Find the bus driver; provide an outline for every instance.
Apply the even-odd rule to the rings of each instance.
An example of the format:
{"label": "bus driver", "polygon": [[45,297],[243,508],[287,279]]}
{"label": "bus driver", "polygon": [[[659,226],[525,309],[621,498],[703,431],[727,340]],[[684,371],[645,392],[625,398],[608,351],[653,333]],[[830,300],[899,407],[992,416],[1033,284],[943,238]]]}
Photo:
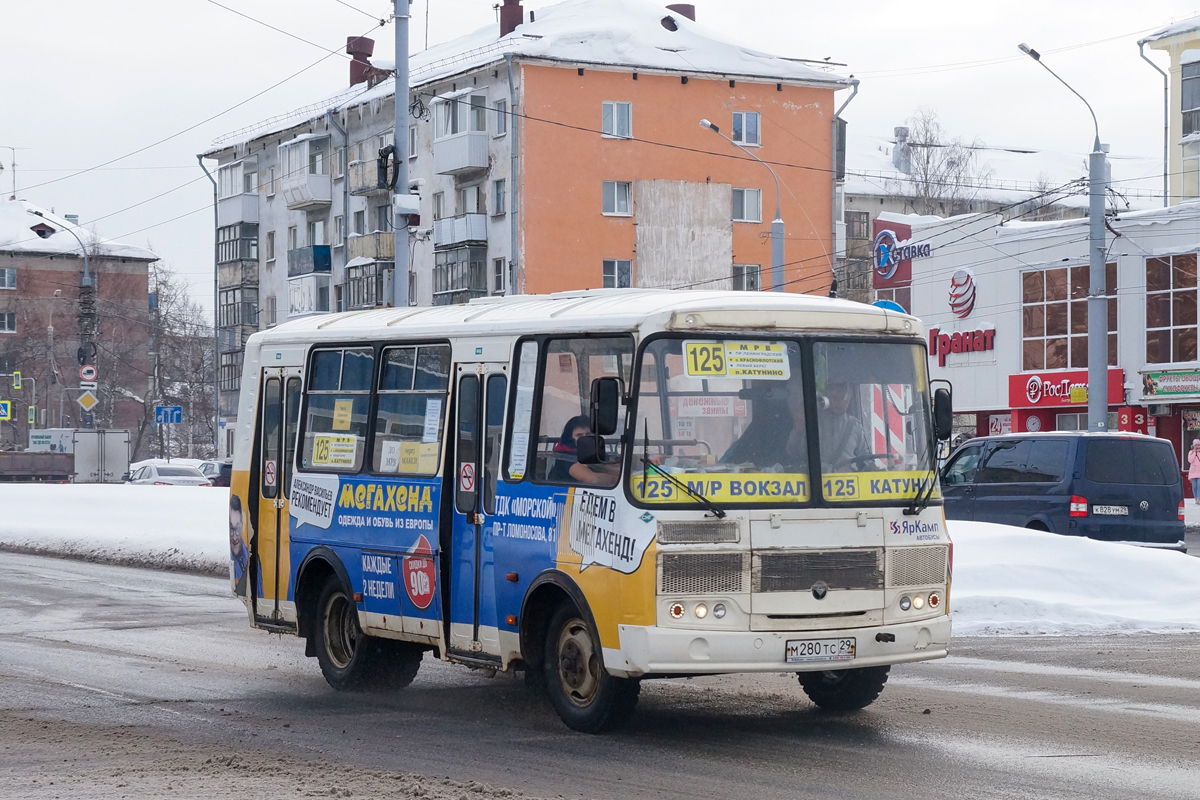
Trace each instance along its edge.
{"label": "bus driver", "polygon": [[849,383],[829,383],[826,393],[827,402],[818,414],[818,431],[820,444],[822,471],[826,473],[866,471],[874,468],[871,449],[866,431],[858,416],[850,413],[852,395]]}

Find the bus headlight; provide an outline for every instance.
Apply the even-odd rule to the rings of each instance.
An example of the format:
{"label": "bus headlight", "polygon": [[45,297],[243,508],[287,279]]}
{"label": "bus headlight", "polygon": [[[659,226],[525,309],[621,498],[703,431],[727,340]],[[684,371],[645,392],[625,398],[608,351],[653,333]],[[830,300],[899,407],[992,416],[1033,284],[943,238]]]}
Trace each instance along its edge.
{"label": "bus headlight", "polygon": [[726,614],[726,608],[724,604],[718,602],[713,608],[712,612],[715,618],[719,619],[723,619]]}
{"label": "bus headlight", "polygon": [[695,605],[694,612],[697,618],[702,619],[706,617],[708,613],[708,609],[706,605],[702,603]]}
{"label": "bus headlight", "polygon": [[899,606],[902,611],[907,611],[911,608],[912,604],[912,600],[907,596],[902,596],[899,602]]}
{"label": "bus headlight", "polygon": [[918,595],[913,597],[912,602],[913,609],[920,610],[924,607],[925,602],[923,596]]}

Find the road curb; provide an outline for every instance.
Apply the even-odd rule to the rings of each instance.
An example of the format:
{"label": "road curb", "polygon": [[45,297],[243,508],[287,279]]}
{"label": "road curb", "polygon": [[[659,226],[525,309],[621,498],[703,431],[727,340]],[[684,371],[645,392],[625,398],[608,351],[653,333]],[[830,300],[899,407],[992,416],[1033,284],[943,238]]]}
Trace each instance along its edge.
{"label": "road curb", "polygon": [[187,556],[177,550],[138,552],[111,552],[88,550],[86,545],[79,544],[47,545],[0,541],[0,552],[51,557],[102,564],[149,569],[158,571],[182,573],[208,577],[228,577],[228,563],[216,563],[206,559]]}

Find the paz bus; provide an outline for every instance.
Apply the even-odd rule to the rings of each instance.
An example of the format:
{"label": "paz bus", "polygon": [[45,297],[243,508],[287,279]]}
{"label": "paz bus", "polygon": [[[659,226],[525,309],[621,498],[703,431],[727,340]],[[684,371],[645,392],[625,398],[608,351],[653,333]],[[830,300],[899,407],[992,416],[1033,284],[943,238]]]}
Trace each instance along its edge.
{"label": "paz bus", "polygon": [[632,712],[642,680],[656,677],[790,671],[818,707],[845,710],[864,708],[881,693],[891,664],[945,657],[949,648],[951,551],[935,473],[936,450],[950,432],[950,390],[930,387],[922,325],[912,316],[863,304],[793,294],[622,289],[473,300],[463,305],[364,311],[302,318],[249,337],[244,357],[230,505],[231,583],[256,628],[299,635],[334,690],[406,686],[425,656],[494,671],[518,670],[546,691],[566,726],[586,733],[605,730]]}

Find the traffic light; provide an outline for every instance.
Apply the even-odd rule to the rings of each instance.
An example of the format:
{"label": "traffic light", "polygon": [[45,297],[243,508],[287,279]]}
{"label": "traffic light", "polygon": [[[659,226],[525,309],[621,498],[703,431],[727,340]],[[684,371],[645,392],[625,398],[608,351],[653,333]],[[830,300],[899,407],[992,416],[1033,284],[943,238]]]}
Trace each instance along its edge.
{"label": "traffic light", "polygon": [[20,371],[14,371],[12,374],[12,388],[15,390],[20,390],[22,387],[22,377]]}

